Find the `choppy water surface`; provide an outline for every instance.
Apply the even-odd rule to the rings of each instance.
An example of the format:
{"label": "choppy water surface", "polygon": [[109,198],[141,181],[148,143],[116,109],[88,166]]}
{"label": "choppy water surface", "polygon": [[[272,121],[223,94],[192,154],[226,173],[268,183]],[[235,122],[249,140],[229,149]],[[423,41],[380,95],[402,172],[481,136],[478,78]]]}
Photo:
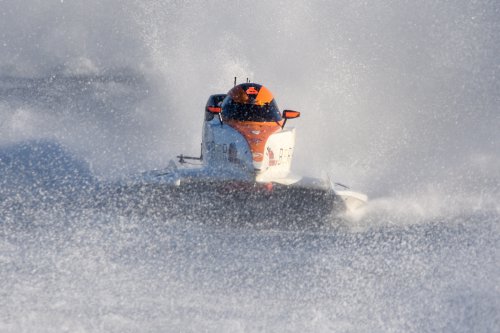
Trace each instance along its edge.
{"label": "choppy water surface", "polygon": [[2,331],[145,331],[285,331],[495,331],[498,326],[499,242],[496,218],[482,214],[406,227],[388,227],[360,231],[344,230],[309,232],[215,228],[181,220],[158,221],[128,218],[114,213],[108,215],[85,211],[78,214],[37,212],[29,224],[20,225],[14,221],[3,222],[1,237]]}
{"label": "choppy water surface", "polygon": [[[244,3],[222,2],[218,6],[185,2],[18,1],[0,6],[0,84],[0,332],[259,332],[263,331],[320,332],[500,332],[500,148],[499,39],[498,5],[493,2],[423,2],[416,5],[385,2],[373,5],[358,1]],[[311,174],[326,172],[370,196],[370,204],[353,216],[330,220],[324,228],[296,230],[210,223],[186,210],[143,214],[139,208],[131,211],[127,204],[107,209],[75,201],[97,181],[114,179],[128,173],[165,166],[174,154],[198,152],[203,107],[209,94],[228,91],[234,76],[249,77],[273,90],[280,107],[302,110],[302,117],[294,122],[297,128],[296,172]]]}

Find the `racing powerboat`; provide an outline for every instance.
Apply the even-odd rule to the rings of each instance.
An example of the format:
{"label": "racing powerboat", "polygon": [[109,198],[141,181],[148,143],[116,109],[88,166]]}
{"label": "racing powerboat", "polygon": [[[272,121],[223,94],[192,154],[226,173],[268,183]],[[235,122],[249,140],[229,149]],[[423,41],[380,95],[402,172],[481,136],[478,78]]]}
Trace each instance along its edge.
{"label": "racing powerboat", "polygon": [[295,145],[295,128],[288,126],[288,121],[299,117],[301,112],[290,110],[280,111],[271,91],[261,84],[247,82],[236,85],[226,94],[216,94],[209,97],[205,108],[200,156],[179,155],[177,161],[171,161],[166,169],[145,172],[134,178],[133,182],[147,188],[161,189],[168,192],[165,202],[189,202],[183,209],[196,210],[204,214],[223,214],[250,216],[274,214],[283,217],[297,214],[300,218],[321,217],[337,212],[352,212],[367,201],[366,195],[352,191],[345,186],[328,179],[302,177],[291,172],[291,167]]}

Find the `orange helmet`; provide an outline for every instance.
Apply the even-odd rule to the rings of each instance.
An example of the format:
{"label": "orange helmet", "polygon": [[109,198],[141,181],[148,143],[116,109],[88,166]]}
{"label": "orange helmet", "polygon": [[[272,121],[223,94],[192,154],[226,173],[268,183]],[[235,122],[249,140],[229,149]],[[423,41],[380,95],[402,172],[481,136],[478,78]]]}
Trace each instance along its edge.
{"label": "orange helmet", "polygon": [[265,87],[259,84],[253,83],[245,83],[234,86],[228,93],[222,104],[222,118],[241,121],[268,122],[276,122],[281,120],[281,114],[271,92]]}

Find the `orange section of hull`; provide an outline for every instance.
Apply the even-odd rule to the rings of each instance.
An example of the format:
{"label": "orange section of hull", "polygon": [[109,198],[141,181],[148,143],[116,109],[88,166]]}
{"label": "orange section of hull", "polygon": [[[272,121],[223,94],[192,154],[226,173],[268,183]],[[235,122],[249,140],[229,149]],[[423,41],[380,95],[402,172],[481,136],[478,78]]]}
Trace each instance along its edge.
{"label": "orange section of hull", "polygon": [[281,130],[282,121],[278,122],[245,122],[239,121],[229,120],[224,123],[233,128],[239,132],[245,139],[249,145],[252,153],[253,161],[258,162],[262,162],[264,158],[264,151],[268,138],[274,133]]}

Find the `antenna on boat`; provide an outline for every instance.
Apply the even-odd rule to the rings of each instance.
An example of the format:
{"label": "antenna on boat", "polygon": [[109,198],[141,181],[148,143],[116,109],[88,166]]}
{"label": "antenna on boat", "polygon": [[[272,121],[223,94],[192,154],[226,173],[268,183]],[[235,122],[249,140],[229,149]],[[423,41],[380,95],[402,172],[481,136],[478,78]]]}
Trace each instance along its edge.
{"label": "antenna on boat", "polygon": [[234,80],[234,85],[235,87],[237,82],[237,78],[235,75]]}

